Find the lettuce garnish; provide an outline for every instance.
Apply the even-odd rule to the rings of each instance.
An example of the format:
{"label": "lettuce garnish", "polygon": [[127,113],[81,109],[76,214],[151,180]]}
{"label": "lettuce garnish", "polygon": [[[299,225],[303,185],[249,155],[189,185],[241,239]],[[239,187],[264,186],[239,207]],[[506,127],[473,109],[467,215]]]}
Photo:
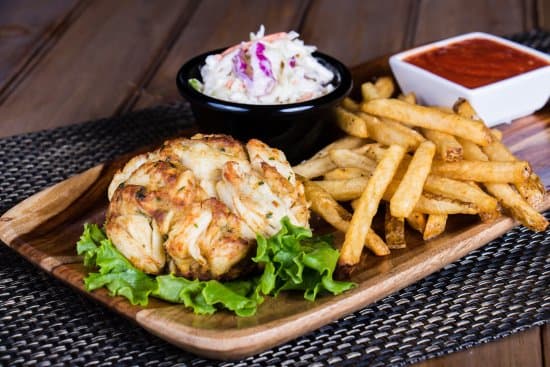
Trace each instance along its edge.
{"label": "lettuce garnish", "polygon": [[86,289],[90,291],[103,287],[107,288],[113,296],[118,295],[126,297],[132,304],[147,305],[150,295],[170,302],[184,304],[198,314],[212,314],[222,308],[232,311],[239,316],[253,316],[266,296],[276,296],[283,290],[303,290],[304,298],[313,302],[319,293],[339,294],[353,287],[354,283],[333,280],[333,274],[340,253],[331,246],[331,237],[313,237],[310,230],[292,225],[287,218],[282,218],[282,229],[272,237],[268,238],[258,235],[256,256],[252,260],[262,266],[264,272],[259,276],[226,282],[190,280],[170,274],[155,276],[148,275],[137,269],[118,251],[99,226],[95,224],[85,224],[83,233],[77,244],[77,253],[84,256],[84,265],[97,268],[98,272],[90,273],[84,280]]}
{"label": "lettuce garnish", "polygon": [[197,91],[202,93],[202,84],[198,79],[194,78],[190,79],[189,78],[188,82],[191,87]]}
{"label": "lettuce garnish", "polygon": [[303,290],[305,299],[314,301],[318,293],[325,291],[334,294],[339,294],[353,287],[353,283],[333,280],[333,273],[339,257],[339,251],[333,248],[331,236],[312,237],[312,232],[306,228],[295,226],[286,217],[281,220],[282,228],[274,237],[268,238],[257,235],[257,254],[252,260],[265,266],[259,285],[263,294],[276,296],[281,290]]}

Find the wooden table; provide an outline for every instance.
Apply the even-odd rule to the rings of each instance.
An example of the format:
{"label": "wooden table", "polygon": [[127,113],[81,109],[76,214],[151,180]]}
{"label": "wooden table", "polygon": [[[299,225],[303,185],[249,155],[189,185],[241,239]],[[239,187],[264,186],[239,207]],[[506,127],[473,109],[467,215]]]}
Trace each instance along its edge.
{"label": "wooden table", "polygon": [[[168,0],[156,1],[121,0],[114,1],[64,0],[20,0],[0,2],[0,137],[66,125],[79,121],[119,114],[179,99],[174,80],[177,69],[185,60],[201,52],[235,43],[245,38],[263,22],[269,32],[294,29],[308,43],[352,66],[373,58],[426,42],[470,31],[484,31],[496,34],[508,34],[525,31],[537,27],[550,29],[550,0],[392,0],[366,1],[357,0],[267,1]],[[546,325],[465,351],[424,362],[418,366],[550,366],[550,326]]]}

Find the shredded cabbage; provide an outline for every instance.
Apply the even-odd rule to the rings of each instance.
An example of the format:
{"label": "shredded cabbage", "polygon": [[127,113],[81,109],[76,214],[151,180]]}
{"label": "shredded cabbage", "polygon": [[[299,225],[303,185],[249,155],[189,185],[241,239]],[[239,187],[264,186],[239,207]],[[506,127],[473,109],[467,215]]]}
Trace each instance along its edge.
{"label": "shredded cabbage", "polygon": [[293,31],[264,35],[265,31],[263,24],[257,33],[250,33],[250,41],[231,47],[220,54],[208,56],[205,61],[205,65],[201,69],[202,83],[195,79],[188,80],[192,87],[205,94],[222,100],[250,104],[285,104],[299,102],[316,98],[331,92],[335,88],[331,83],[335,75],[311,55],[317,49],[313,46],[305,45],[303,41],[298,39],[299,34]]}

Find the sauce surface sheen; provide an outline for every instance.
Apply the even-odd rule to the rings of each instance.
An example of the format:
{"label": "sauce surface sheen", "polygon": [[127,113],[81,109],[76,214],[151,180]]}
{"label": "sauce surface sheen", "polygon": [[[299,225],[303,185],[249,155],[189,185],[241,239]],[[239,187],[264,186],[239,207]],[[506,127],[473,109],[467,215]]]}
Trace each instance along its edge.
{"label": "sauce surface sheen", "polygon": [[407,57],[403,60],[444,78],[468,88],[476,88],[497,82],[539,68],[550,65],[546,60],[498,42],[482,38],[474,38],[456,42],[440,47],[433,48]]}

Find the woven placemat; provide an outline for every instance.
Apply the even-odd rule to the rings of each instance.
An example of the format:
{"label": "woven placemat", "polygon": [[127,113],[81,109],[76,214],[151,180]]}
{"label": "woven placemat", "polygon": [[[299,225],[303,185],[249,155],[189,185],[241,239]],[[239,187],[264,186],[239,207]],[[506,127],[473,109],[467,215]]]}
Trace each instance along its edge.
{"label": "woven placemat", "polygon": [[[405,365],[493,340],[550,321],[550,231],[536,234],[522,227],[517,227],[498,239],[434,274],[370,306],[279,347],[237,362],[219,362],[203,359],[174,347],[81,295],[36,268],[5,246],[0,246],[0,365],[121,365],[260,366],[283,365],[303,366],[344,365],[368,365],[372,366]],[[53,130],[16,136],[0,140],[0,213],[36,192],[115,156],[164,139],[191,125],[192,118],[186,105],[153,108],[113,118],[94,121]],[[517,35],[511,38],[544,51],[550,52],[550,32],[533,31],[527,34]]]}

